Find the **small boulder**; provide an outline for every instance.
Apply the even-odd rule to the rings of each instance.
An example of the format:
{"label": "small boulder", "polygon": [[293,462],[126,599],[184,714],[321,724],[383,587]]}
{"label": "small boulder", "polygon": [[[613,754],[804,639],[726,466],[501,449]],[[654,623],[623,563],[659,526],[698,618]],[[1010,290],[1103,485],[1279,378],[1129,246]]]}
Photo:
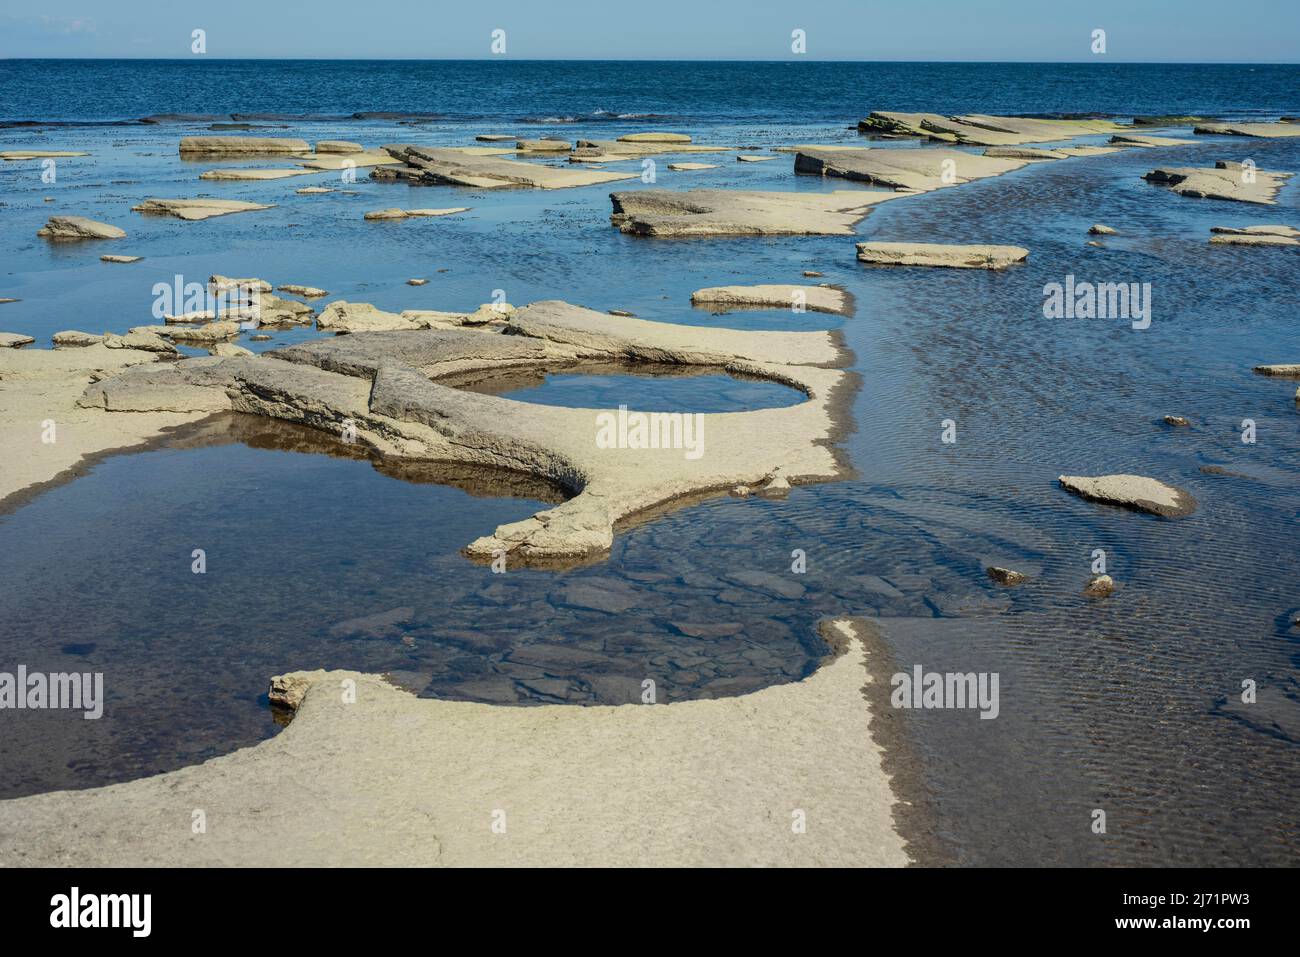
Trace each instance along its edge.
{"label": "small boulder", "polygon": [[1174,427],[1189,427],[1191,424],[1189,420],[1183,416],[1173,415],[1166,415],[1162,418],[1165,424]]}
{"label": "small boulder", "polygon": [[1101,224],[1094,224],[1089,228],[1088,233],[1095,235],[1114,235],[1118,231],[1111,227]]}
{"label": "small boulder", "polygon": [[1115,587],[1113,579],[1108,575],[1097,575],[1090,579],[1084,587],[1083,592],[1086,596],[1094,598],[1106,597],[1114,593]]}

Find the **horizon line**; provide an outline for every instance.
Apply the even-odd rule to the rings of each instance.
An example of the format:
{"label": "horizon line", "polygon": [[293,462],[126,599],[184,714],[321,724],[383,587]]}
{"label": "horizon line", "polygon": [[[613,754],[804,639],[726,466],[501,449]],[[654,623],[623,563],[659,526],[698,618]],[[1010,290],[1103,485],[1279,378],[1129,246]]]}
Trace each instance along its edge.
{"label": "horizon line", "polygon": [[480,57],[447,56],[443,57],[409,56],[217,56],[202,54],[169,57],[125,55],[97,56],[25,56],[0,54],[0,61],[58,62],[109,61],[193,62],[208,60],[227,62],[461,62],[600,63],[793,63],[915,64],[1015,65],[1032,64],[1061,65],[1105,64],[1128,65],[1232,66],[1300,66],[1300,59],[1289,61],[1261,60],[1138,60],[1119,58],[1094,58],[1074,60],[1030,59],[884,59],[810,58],[804,55],[781,58],[673,58],[651,57],[598,58],[590,57],[522,57],[495,55]]}

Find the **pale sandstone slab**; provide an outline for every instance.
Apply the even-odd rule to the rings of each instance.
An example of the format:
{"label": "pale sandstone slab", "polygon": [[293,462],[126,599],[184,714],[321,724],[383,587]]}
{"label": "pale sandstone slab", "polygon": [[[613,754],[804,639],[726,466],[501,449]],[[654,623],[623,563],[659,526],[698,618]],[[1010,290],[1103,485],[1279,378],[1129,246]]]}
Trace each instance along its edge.
{"label": "pale sandstone slab", "polygon": [[30,336],[22,334],[0,332],[0,348],[15,348],[34,343],[35,339]]}
{"label": "pale sandstone slab", "polygon": [[883,242],[866,242],[857,244],[857,257],[859,261],[875,265],[974,268],[999,270],[1025,260],[1030,252],[1026,248],[1004,245],[973,245]]}
{"label": "pale sandstone slab", "polygon": [[1196,125],[1192,132],[1197,135],[1229,135],[1264,138],[1279,138],[1300,136],[1300,124],[1280,122],[1276,123],[1263,122],[1257,123],[1204,123]]}
{"label": "pale sandstone slab", "polygon": [[364,213],[364,218],[368,220],[389,220],[411,218],[444,216],[469,211],[469,207],[455,207],[451,208],[430,208],[405,210],[398,208],[391,208]]}
{"label": "pale sandstone slab", "polygon": [[[270,740],[196,766],[110,787],[39,795],[0,803],[0,858],[24,866],[325,866],[335,864],[390,866],[619,866],[904,866],[910,859],[893,823],[894,795],[863,691],[882,664],[868,659],[866,622],[834,622],[836,655],[806,678],[737,697],[650,705],[515,708],[418,698],[370,674],[317,671],[275,676],[271,695],[297,708],[290,725]],[[188,826],[159,826],[159,821],[187,821],[197,806],[224,824],[195,836]],[[488,824],[496,807],[507,814],[509,836],[494,834]],[[802,834],[790,827],[792,809],[803,809],[811,826]],[[339,690],[346,679],[356,683],[355,703],[345,704]]]}
{"label": "pale sandstone slab", "polygon": [[261,181],[281,179],[312,174],[313,170],[298,168],[257,168],[235,169],[224,168],[209,170],[201,173],[199,178],[203,180],[216,181]]}
{"label": "pale sandstone slab", "polygon": [[1294,173],[1277,171],[1273,172],[1245,168],[1239,163],[1219,161],[1214,168],[1159,168],[1143,175],[1144,180],[1168,187],[1173,192],[1189,197],[1237,201],[1264,204],[1274,204],[1278,193],[1285,182]]}
{"label": "pale sandstone slab", "polygon": [[667,132],[651,132],[627,134],[618,138],[619,142],[630,143],[659,143],[686,144],[691,142],[691,135]]}
{"label": "pale sandstone slab", "polygon": [[666,166],[670,171],[697,171],[720,168],[719,164],[715,164],[692,162],[685,162],[681,163],[671,163]]}
{"label": "pale sandstone slab", "polygon": [[1119,146],[1145,148],[1149,148],[1184,145],[1193,145],[1198,141],[1185,139],[1148,135],[1126,134],[1117,134],[1109,139],[1110,144]]}
{"label": "pale sandstone slab", "polygon": [[213,199],[169,199],[149,198],[132,207],[133,211],[151,215],[169,215],[187,221],[198,221],[229,214],[269,209],[274,206],[242,201]]}
{"label": "pale sandstone slab", "polygon": [[45,158],[67,158],[87,156],[91,154],[86,152],[74,151],[27,150],[12,150],[8,151],[0,151],[0,160],[9,161],[15,161]]}
{"label": "pale sandstone slab", "polygon": [[317,153],[348,154],[365,152],[365,147],[355,142],[338,140],[325,140],[317,142],[315,149]]}
{"label": "pale sandstone slab", "polygon": [[765,284],[763,285],[708,287],[691,293],[692,304],[729,309],[762,308],[799,308],[816,312],[846,314],[852,310],[852,297],[842,290],[829,286],[786,284]]}
{"label": "pale sandstone slab", "polygon": [[936,148],[901,149],[864,148],[856,150],[801,151],[796,154],[794,168],[797,173],[840,177],[898,190],[921,192],[957,185],[1019,169],[1031,161],[1024,158],[978,155],[960,150]]}
{"label": "pale sandstone slab", "polygon": [[1118,474],[1092,477],[1061,475],[1058,480],[1062,488],[1087,500],[1116,506],[1169,518],[1179,518],[1190,514],[1198,507],[1195,499],[1185,491],[1150,477],[1127,474]]}
{"label": "pale sandstone slab", "polygon": [[101,255],[100,260],[107,263],[124,264],[128,264],[141,261],[142,257],[137,256],[117,255]]}
{"label": "pale sandstone slab", "polygon": [[319,298],[328,295],[328,291],[315,287],[296,284],[286,284],[278,287],[278,291],[300,296],[307,298]]}
{"label": "pale sandstone slab", "polygon": [[915,136],[977,146],[1005,146],[1060,141],[1099,133],[1120,132],[1125,128],[1109,120],[1064,120],[998,116],[975,114],[953,117],[932,113],[906,113],[891,111],[874,111],[857,125],[861,133],[879,133],[897,136]]}
{"label": "pale sandstone slab", "polygon": [[49,217],[47,224],[38,231],[37,235],[46,239],[57,240],[120,239],[128,235],[121,228],[84,217],[59,215]]}
{"label": "pale sandstone slab", "polygon": [[1269,376],[1292,377],[1300,376],[1300,363],[1284,364],[1262,365],[1254,367],[1254,372],[1261,375]]}
{"label": "pale sandstone slab", "polygon": [[1216,244],[1259,246],[1300,246],[1300,231],[1293,227],[1284,225],[1259,225],[1239,228],[1235,227],[1216,226],[1211,228],[1212,235],[1210,242]]}
{"label": "pale sandstone slab", "polygon": [[406,165],[381,167],[372,173],[373,178],[397,178],[426,183],[487,188],[535,188],[552,189],[576,187],[636,178],[637,174],[551,166],[465,152],[461,150],[433,148],[399,144],[384,147],[391,157]]}
{"label": "pale sandstone slab", "polygon": [[852,235],[854,226],[874,205],[906,194],[849,190],[818,193],[725,190],[637,190],[610,194],[613,210],[610,223],[626,234],[659,237],[744,235]]}
{"label": "pale sandstone slab", "polygon": [[305,153],[311,151],[308,143],[303,139],[254,136],[194,136],[182,138],[179,145],[179,152],[182,156],[197,154],[255,155],[279,155]]}

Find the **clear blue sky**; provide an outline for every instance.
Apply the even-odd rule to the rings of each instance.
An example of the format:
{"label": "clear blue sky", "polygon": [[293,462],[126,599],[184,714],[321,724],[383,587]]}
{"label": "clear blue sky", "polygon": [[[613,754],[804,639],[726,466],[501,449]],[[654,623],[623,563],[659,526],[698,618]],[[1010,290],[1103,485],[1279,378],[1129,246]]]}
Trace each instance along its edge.
{"label": "clear blue sky", "polygon": [[0,57],[189,57],[193,29],[205,29],[209,57],[370,58],[482,58],[490,55],[490,33],[505,29],[508,57],[530,59],[790,59],[792,29],[807,32],[807,58],[873,60],[1092,60],[1091,33],[1097,27],[1106,30],[1106,59],[1122,61],[1233,62],[1300,62],[1300,0],[1092,0],[781,0],[457,0],[388,0],[372,4],[331,0],[224,0],[202,3],[161,0],[0,0]]}

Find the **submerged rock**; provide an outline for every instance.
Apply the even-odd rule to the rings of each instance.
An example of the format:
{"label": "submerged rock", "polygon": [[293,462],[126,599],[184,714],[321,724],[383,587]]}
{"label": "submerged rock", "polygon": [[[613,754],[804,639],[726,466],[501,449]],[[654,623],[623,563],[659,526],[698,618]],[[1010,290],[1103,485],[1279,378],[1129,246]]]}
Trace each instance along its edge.
{"label": "submerged rock", "polygon": [[974,268],[1000,270],[1026,259],[1030,251],[1021,247],[996,245],[967,245],[920,243],[866,242],[857,244],[857,258],[864,263],[879,265]]}
{"label": "submerged rock", "polygon": [[1112,594],[1115,589],[1115,584],[1110,575],[1097,575],[1090,579],[1084,586],[1083,592],[1086,596],[1095,598],[1106,597]]}
{"label": "submerged rock", "polygon": [[1175,415],[1165,415],[1163,418],[1164,423],[1172,427],[1190,427],[1191,423],[1186,417]]}
{"label": "submerged rock", "polygon": [[1111,227],[1101,224],[1094,224],[1088,229],[1089,234],[1096,235],[1112,235],[1117,234],[1117,230]]}
{"label": "submerged rock", "polygon": [[119,239],[128,235],[121,228],[80,216],[50,216],[46,226],[37,231],[37,235],[44,238],[54,240]]}
{"label": "submerged rock", "polygon": [[985,571],[992,580],[1000,584],[1008,586],[1014,586],[1022,583],[1028,580],[1028,576],[1020,572],[1010,569],[998,566],[990,566]]}
{"label": "submerged rock", "polygon": [[1185,491],[1152,478],[1129,474],[1116,474],[1092,477],[1060,475],[1058,481],[1062,488],[1087,500],[1126,508],[1168,518],[1182,518],[1195,511],[1197,504],[1194,498]]}

